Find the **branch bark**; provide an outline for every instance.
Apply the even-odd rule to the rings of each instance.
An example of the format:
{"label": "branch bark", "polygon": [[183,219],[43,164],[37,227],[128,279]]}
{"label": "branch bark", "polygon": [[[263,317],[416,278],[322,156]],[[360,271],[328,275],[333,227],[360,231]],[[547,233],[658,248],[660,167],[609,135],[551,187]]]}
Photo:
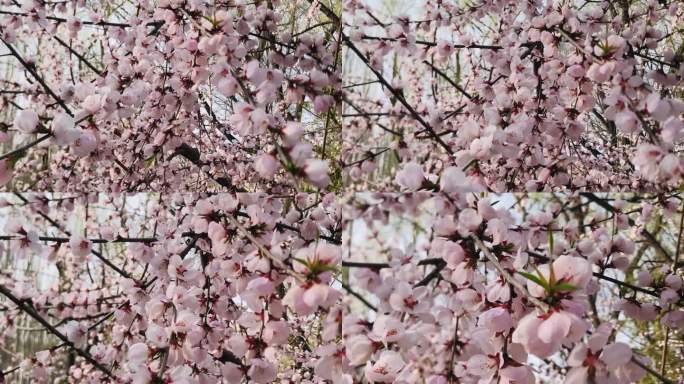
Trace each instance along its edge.
{"label": "branch bark", "polygon": [[29,315],[47,329],[51,333],[60,339],[65,344],[86,360],[89,363],[102,372],[108,377],[115,380],[116,378],[110,370],[92,357],[89,353],[78,347],[72,342],[62,333],[53,326],[39,314],[38,314],[36,310],[24,300],[22,300],[15,296],[7,287],[0,285],[0,292],[17,306],[22,311]]}

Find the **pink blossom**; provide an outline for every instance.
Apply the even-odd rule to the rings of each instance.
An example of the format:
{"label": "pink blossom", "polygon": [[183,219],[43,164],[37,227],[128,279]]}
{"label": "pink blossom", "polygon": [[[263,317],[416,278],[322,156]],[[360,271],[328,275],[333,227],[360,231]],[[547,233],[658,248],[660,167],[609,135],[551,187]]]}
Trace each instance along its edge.
{"label": "pink blossom", "polygon": [[401,321],[396,318],[396,317],[388,315],[382,315],[377,318],[373,325],[372,332],[373,336],[378,338],[384,342],[394,342],[400,340],[404,337],[404,327]]}
{"label": "pink blossom", "polygon": [[646,108],[648,112],[652,117],[658,121],[665,121],[670,117],[671,107],[668,101],[661,99],[657,93],[653,93],[648,96],[646,103]]}
{"label": "pink blossom", "polygon": [[279,165],[276,159],[272,156],[268,154],[264,154],[259,156],[255,162],[255,169],[259,174],[262,177],[267,179],[272,177],[278,169]]}
{"label": "pink blossom", "polygon": [[329,295],[333,294],[335,291],[327,285],[321,284],[314,284],[310,287],[303,293],[302,300],[305,304],[311,308],[315,309],[320,306],[324,306],[329,300]]}
{"label": "pink blossom", "polygon": [[343,374],[343,350],[339,345],[330,344],[317,348],[317,353],[322,356],[319,360],[314,368],[314,371],[318,376],[327,380],[333,380],[338,381]]}
{"label": "pink blossom", "polygon": [[241,381],[244,375],[242,371],[238,365],[229,362],[222,365],[221,368],[221,373],[224,378],[229,382],[237,382]]}
{"label": "pink blossom", "polygon": [[229,97],[234,96],[238,88],[238,84],[234,77],[230,76],[231,75],[227,75],[219,80],[217,84],[218,90],[225,96]]}
{"label": "pink blossom", "polygon": [[496,307],[484,312],[483,312],[479,319],[484,327],[494,333],[499,333],[508,330],[514,326],[514,322],[509,312],[506,308],[502,307]]}
{"label": "pink blossom", "polygon": [[527,366],[522,365],[520,366],[511,366],[503,368],[499,371],[501,378],[500,383],[505,384],[531,384],[535,383],[535,378],[531,368]]}
{"label": "pink blossom", "polygon": [[90,241],[82,236],[78,235],[72,235],[69,241],[70,250],[72,254],[81,260],[84,260],[86,256],[90,255],[92,245]]}
{"label": "pink blossom", "polygon": [[613,369],[617,368],[626,364],[630,361],[632,357],[632,353],[631,349],[626,343],[617,342],[608,345],[604,347],[602,352],[600,358],[606,365],[608,369]]}
{"label": "pink blossom", "polygon": [[266,326],[264,330],[264,340],[269,344],[275,345],[284,344],[287,342],[290,332],[289,324],[284,321],[269,321]]}
{"label": "pink blossom", "polygon": [[319,95],[314,98],[314,111],[317,113],[323,113],[329,109],[335,104],[335,100],[332,96],[328,95]]}
{"label": "pink blossom", "polygon": [[462,172],[459,168],[455,167],[447,167],[442,173],[440,181],[440,189],[444,192],[449,193],[453,193],[466,192],[471,190],[471,182],[467,178],[464,172]]}
{"label": "pink blossom", "polygon": [[401,185],[405,188],[412,191],[418,190],[421,186],[424,180],[424,177],[422,169],[419,164],[413,163],[407,163],[401,171],[397,172],[395,179],[397,183]]}
{"label": "pink blossom", "polygon": [[73,34],[74,34],[81,30],[82,26],[82,22],[77,18],[72,16],[67,19],[66,25],[69,31]]}
{"label": "pink blossom", "polygon": [[102,105],[102,99],[100,95],[96,94],[92,94],[85,98],[82,105],[85,110],[90,114],[94,114],[101,109]]}
{"label": "pink blossom", "polygon": [[411,288],[411,286],[402,282],[395,288],[394,292],[390,295],[389,302],[393,309],[396,311],[412,313],[420,313],[425,311],[429,308],[430,302],[426,300],[427,290],[425,287],[421,287]]}
{"label": "pink blossom", "polygon": [[327,307],[333,304],[339,297],[337,291],[324,284],[313,284],[308,287],[297,285],[290,288],[283,299],[283,303],[293,308],[294,311],[301,314],[309,314],[314,312],[320,307]]}
{"label": "pink blossom", "polygon": [[310,159],[306,161],[304,169],[308,179],[312,184],[320,188],[324,188],[328,186],[330,182],[330,178],[328,174],[328,164],[327,160]]}
{"label": "pink blossom", "polygon": [[384,351],[375,363],[368,362],[364,369],[366,379],[372,382],[393,383],[400,370],[404,367],[405,363],[398,353],[391,351]]}
{"label": "pink blossom", "polygon": [[165,328],[152,323],[148,327],[146,331],[146,335],[147,341],[151,343],[154,346],[158,348],[164,348],[168,345],[169,337]]}
{"label": "pink blossom", "polygon": [[538,331],[539,339],[545,343],[550,343],[556,340],[562,340],[567,336],[570,331],[570,328],[572,324],[572,319],[570,315],[562,312],[553,312],[547,319],[543,320],[539,326]]}
{"label": "pink blossom", "polygon": [[300,123],[293,122],[288,122],[282,130],[284,137],[286,145],[290,147],[294,146],[300,139],[304,133],[304,130]]}
{"label": "pink blossom", "polygon": [[562,255],[555,260],[552,265],[555,272],[556,279],[563,279],[564,281],[568,282],[576,288],[585,288],[592,276],[592,268],[590,264],[586,259],[564,255]]}
{"label": "pink blossom", "polygon": [[265,384],[274,382],[277,376],[277,372],[275,366],[269,362],[265,360],[261,359],[252,359],[250,365],[248,372],[248,376],[256,383]]}
{"label": "pink blossom", "polygon": [[541,358],[547,357],[554,353],[560,346],[561,340],[557,339],[553,340],[549,343],[542,341],[538,334],[538,330],[543,321],[536,314],[530,313],[521,319],[512,335],[512,341],[523,345],[528,353],[531,353]]}
{"label": "pink blossom", "polygon": [[183,281],[191,281],[195,279],[199,274],[199,272],[193,269],[193,260],[188,258],[183,259],[178,255],[173,255],[169,261],[167,270],[169,277],[173,279],[177,279]]}
{"label": "pink blossom", "polygon": [[623,132],[627,134],[631,134],[636,133],[639,126],[638,118],[633,112],[629,111],[623,111],[616,114],[615,121],[616,126]]}
{"label": "pink blossom", "polygon": [[71,342],[80,347],[83,347],[86,342],[87,332],[85,326],[81,323],[72,320],[67,323],[65,327],[65,332],[67,337]]}
{"label": "pink blossom", "polygon": [[361,335],[356,335],[347,340],[346,344],[347,346],[346,353],[350,361],[350,364],[355,366],[365,364],[371,356],[372,352],[372,341],[365,336]]}
{"label": "pink blossom", "polygon": [[482,222],[482,219],[474,209],[469,208],[462,211],[459,215],[458,220],[460,225],[468,231],[472,232],[477,230]]}
{"label": "pink blossom", "polygon": [[81,157],[86,156],[93,152],[97,147],[97,140],[95,136],[92,132],[88,131],[83,131],[79,137],[75,140],[71,146],[74,155]]}
{"label": "pink blossom", "polygon": [[54,117],[51,127],[55,142],[57,145],[64,146],[68,145],[72,143],[81,136],[81,132],[80,128],[75,127],[75,122],[72,116],[63,113]]}
{"label": "pink blossom", "polygon": [[138,343],[130,346],[128,350],[128,355],[127,353],[129,363],[135,366],[139,366],[143,364],[148,359],[149,349],[145,343]]}
{"label": "pink blossom", "polygon": [[649,144],[643,144],[638,147],[636,155],[633,161],[639,172],[650,180],[657,180],[660,173],[659,168],[659,164],[664,155],[662,148]]}
{"label": "pink blossom", "polygon": [[250,294],[254,294],[258,296],[264,297],[268,297],[274,291],[275,285],[273,281],[266,277],[258,277],[252,280],[248,283],[246,288]]}
{"label": "pink blossom", "polygon": [[437,45],[437,53],[438,57],[442,60],[445,60],[449,58],[453,51],[453,45],[448,42],[444,40],[440,40]]}
{"label": "pink blossom", "polygon": [[564,384],[580,384],[587,383],[589,367],[581,366],[577,366],[570,369],[565,378]]}
{"label": "pink blossom", "polygon": [[35,133],[39,123],[39,116],[35,111],[26,109],[18,112],[15,117],[13,123],[14,127],[21,131],[25,133]]}

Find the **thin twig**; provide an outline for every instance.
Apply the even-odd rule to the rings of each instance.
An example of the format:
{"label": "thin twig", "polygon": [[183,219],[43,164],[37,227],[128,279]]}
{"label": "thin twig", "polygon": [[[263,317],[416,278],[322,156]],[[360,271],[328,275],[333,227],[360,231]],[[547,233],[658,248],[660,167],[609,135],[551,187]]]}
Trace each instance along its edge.
{"label": "thin twig", "polygon": [[26,313],[33,318],[73,350],[96,368],[104,373],[111,378],[115,378],[115,377],[110,370],[96,360],[87,352],[78,347],[63,334],[35,311],[31,305],[27,304],[27,302],[16,297],[9,289],[2,285],[0,285],[0,292],[18,306],[20,310]]}

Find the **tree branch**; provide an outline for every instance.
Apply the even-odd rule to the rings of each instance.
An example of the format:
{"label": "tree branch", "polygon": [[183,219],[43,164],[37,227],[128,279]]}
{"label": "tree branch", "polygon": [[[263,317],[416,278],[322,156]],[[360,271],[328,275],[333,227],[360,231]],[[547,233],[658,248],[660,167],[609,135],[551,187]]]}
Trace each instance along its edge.
{"label": "tree branch", "polygon": [[23,311],[33,318],[59,339],[96,368],[104,373],[111,379],[115,379],[115,377],[110,370],[96,360],[87,352],[78,347],[63,334],[37,313],[33,307],[15,296],[9,289],[2,285],[0,285],[0,292],[9,299]]}

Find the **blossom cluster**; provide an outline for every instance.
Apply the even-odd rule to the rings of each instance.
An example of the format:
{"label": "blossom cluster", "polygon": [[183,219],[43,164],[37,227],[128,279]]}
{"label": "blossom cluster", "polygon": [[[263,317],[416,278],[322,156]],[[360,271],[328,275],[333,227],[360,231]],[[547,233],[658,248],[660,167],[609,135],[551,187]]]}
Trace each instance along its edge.
{"label": "blossom cluster", "polygon": [[0,0],[0,383],[209,384],[530,384],[535,383],[672,384],[684,381],[684,194],[684,2],[677,0],[140,0]]}
{"label": "blossom cluster", "polygon": [[[27,331],[18,326],[21,317],[29,317],[51,334],[37,352],[18,362],[18,369],[33,382],[49,382],[51,377],[69,377],[69,381],[148,383],[227,383],[318,382],[331,379],[341,368],[339,333],[341,326],[340,292],[332,285],[341,255],[338,206],[332,196],[299,195],[286,199],[254,194],[220,194],[207,197],[180,195],[162,199],[150,194],[113,197],[106,195],[61,196],[49,195],[3,196],[1,208],[5,217],[2,254],[13,254],[14,267],[0,276],[0,292],[11,301],[3,300],[0,318],[3,339],[11,340]],[[75,224],[68,217],[82,214],[91,219]],[[64,366],[66,354],[77,355]]]}
{"label": "blossom cluster", "polygon": [[420,7],[412,7],[413,1],[403,1],[388,8],[367,0],[344,1],[346,49],[344,79],[346,93],[344,107],[343,166],[348,179],[360,190],[405,191],[432,190],[456,168],[464,172],[484,188],[498,192],[575,190],[604,191],[657,191],[679,188],[684,174],[684,158],[680,155],[684,131],[682,92],[684,76],[684,39],[680,29],[684,14],[684,5],[677,1],[485,1],[477,3],[425,0]]}
{"label": "blossom cluster", "polygon": [[329,189],[336,164],[327,160],[335,157],[341,127],[337,114],[340,86],[339,44],[325,15],[306,4],[237,1],[219,8],[206,1],[143,1],[121,6],[108,2],[48,2],[29,0],[20,2],[0,1],[0,44],[3,73],[0,77],[0,106],[4,123],[0,128],[0,184],[11,190],[89,191],[273,191],[291,190],[306,181],[313,188]]}
{"label": "blossom cluster", "polygon": [[[684,329],[682,276],[677,273],[682,211],[681,195],[663,196],[585,194],[580,196],[566,195],[557,202],[549,195],[505,195],[359,194],[346,204],[343,267],[349,271],[348,284],[355,294],[346,296],[343,325],[345,382],[392,383],[512,383],[563,382],[568,384],[638,382],[654,372],[656,381],[671,382],[653,369],[655,353],[649,355],[637,346],[651,342],[637,327],[645,322],[650,330],[664,328],[679,340]],[[676,238],[672,242],[651,233],[655,220]],[[672,367],[681,376],[680,367]]]}

